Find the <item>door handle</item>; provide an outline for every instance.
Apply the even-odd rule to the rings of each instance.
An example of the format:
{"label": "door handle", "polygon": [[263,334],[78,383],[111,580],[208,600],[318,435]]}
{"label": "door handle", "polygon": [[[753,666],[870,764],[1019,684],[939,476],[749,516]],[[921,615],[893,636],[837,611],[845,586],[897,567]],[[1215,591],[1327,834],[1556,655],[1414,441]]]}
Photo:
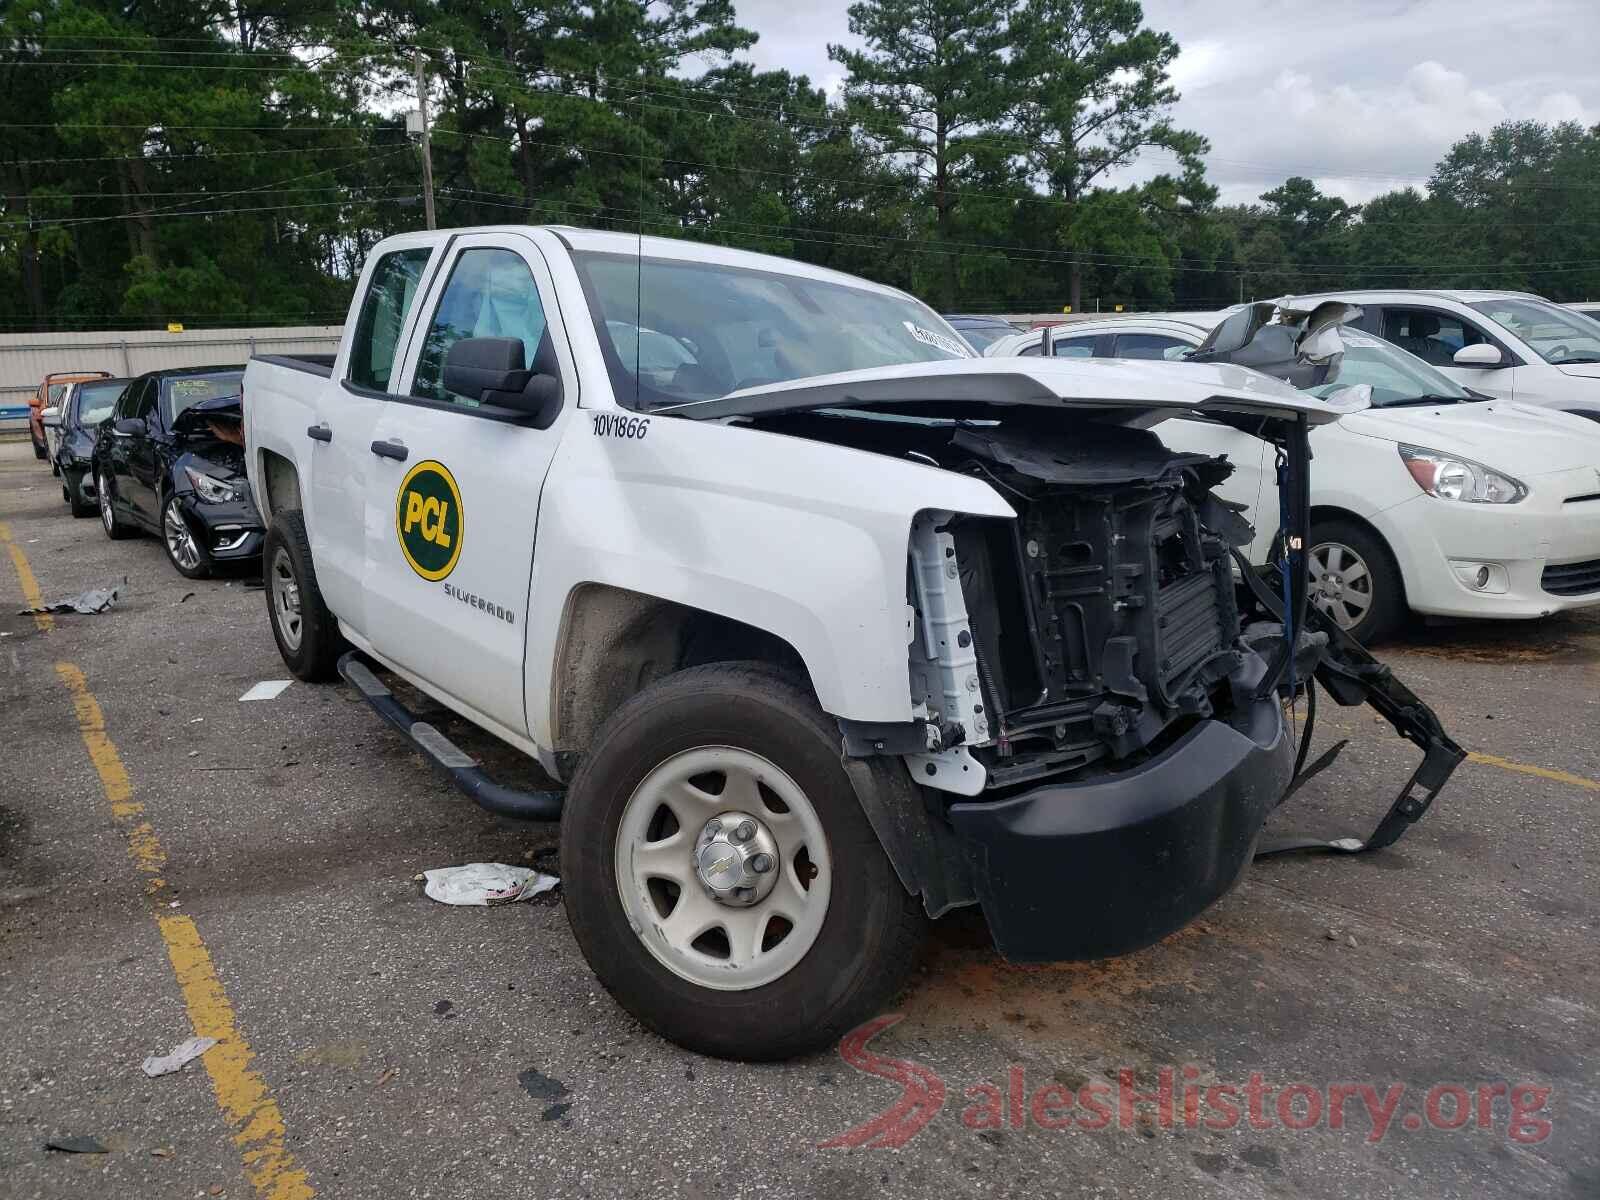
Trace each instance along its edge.
{"label": "door handle", "polygon": [[308,437],[319,442],[330,443],[333,439],[333,434],[331,429],[326,423],[309,426],[306,431]]}
{"label": "door handle", "polygon": [[403,444],[390,441],[376,440],[371,443],[370,449],[373,453],[379,456],[393,459],[397,461],[405,461],[408,456],[409,451]]}

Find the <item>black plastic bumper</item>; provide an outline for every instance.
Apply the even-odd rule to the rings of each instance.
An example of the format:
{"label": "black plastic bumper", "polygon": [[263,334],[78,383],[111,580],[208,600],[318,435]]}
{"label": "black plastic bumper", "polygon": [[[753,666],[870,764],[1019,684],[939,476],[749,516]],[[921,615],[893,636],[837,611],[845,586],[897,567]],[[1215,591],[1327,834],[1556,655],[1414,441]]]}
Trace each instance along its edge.
{"label": "black plastic bumper", "polygon": [[264,542],[265,531],[259,513],[250,498],[222,503],[202,502],[191,492],[180,499],[180,510],[211,561],[226,562],[252,559],[259,556]]}
{"label": "black plastic bumper", "polygon": [[1139,949],[1186,925],[1231,888],[1248,862],[1265,817],[1290,783],[1294,751],[1275,700],[1254,703],[1246,732],[1209,719],[1144,766],[1093,781],[1046,785],[999,802],[953,804],[950,819],[973,855],[975,888],[997,947],[1010,960],[1022,962],[1101,958]]}

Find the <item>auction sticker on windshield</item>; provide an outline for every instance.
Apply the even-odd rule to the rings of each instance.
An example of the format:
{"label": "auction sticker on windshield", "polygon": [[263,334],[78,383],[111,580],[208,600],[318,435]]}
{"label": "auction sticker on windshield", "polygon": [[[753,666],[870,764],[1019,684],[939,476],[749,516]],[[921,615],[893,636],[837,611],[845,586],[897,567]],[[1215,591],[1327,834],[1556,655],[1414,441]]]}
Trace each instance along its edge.
{"label": "auction sticker on windshield", "polygon": [[426,460],[413,467],[405,476],[397,492],[396,527],[401,550],[411,568],[424,579],[437,582],[451,574],[459,558],[464,534],[464,517],[459,489],[450,472],[438,461]]}
{"label": "auction sticker on windshield", "polygon": [[966,358],[973,357],[972,352],[964,345],[951,337],[923,327],[907,319],[902,324],[916,341],[945,351],[957,357]]}

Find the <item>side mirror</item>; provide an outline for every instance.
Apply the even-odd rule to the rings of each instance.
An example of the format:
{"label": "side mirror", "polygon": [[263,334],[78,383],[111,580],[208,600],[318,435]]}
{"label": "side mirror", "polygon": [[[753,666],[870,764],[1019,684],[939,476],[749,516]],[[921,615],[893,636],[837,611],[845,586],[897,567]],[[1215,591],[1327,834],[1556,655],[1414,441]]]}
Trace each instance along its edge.
{"label": "side mirror", "polygon": [[483,404],[506,408],[527,414],[533,427],[547,429],[561,409],[562,389],[558,376],[525,369],[526,351],[522,339],[486,337],[462,339],[453,344],[446,353],[442,382],[447,391],[477,399]]}
{"label": "side mirror", "polygon": [[1453,364],[1460,367],[1480,369],[1498,368],[1506,365],[1502,354],[1499,348],[1489,343],[1480,343],[1461,347],[1452,357]]}
{"label": "side mirror", "polygon": [[59,428],[61,423],[59,406],[48,406],[41,411],[41,419],[42,425],[48,428]]}
{"label": "side mirror", "polygon": [[147,426],[145,421],[139,418],[124,418],[116,421],[112,430],[118,435],[124,437],[135,437],[144,436],[147,432]]}

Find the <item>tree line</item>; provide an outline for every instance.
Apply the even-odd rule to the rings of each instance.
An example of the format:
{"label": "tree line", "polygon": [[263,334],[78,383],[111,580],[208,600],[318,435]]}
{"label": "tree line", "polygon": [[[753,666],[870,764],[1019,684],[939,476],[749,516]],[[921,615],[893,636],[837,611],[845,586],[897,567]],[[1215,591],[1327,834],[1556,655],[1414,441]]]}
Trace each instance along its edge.
{"label": "tree line", "polygon": [[[419,61],[430,93],[433,171],[440,225],[561,222],[701,239],[791,256],[907,288],[946,312],[1213,306],[1288,292],[1358,286],[1522,287],[1562,299],[1600,295],[1600,256],[1588,251],[1600,213],[1600,128],[1513,121],[1460,140],[1436,166],[1425,189],[1403,188],[1355,207],[1294,176],[1247,205],[1223,205],[1205,173],[1206,139],[1173,123],[1175,40],[1147,26],[1137,0],[860,0],[848,13],[859,48],[829,47],[846,82],[835,96],[787,70],[760,71],[736,57],[756,42],[729,0],[208,0],[13,0],[0,21],[0,328],[87,328],[181,320],[197,325],[337,322],[366,249],[383,236],[423,226],[418,153],[406,130]],[[1147,182],[1118,183],[1138,163]]]}

